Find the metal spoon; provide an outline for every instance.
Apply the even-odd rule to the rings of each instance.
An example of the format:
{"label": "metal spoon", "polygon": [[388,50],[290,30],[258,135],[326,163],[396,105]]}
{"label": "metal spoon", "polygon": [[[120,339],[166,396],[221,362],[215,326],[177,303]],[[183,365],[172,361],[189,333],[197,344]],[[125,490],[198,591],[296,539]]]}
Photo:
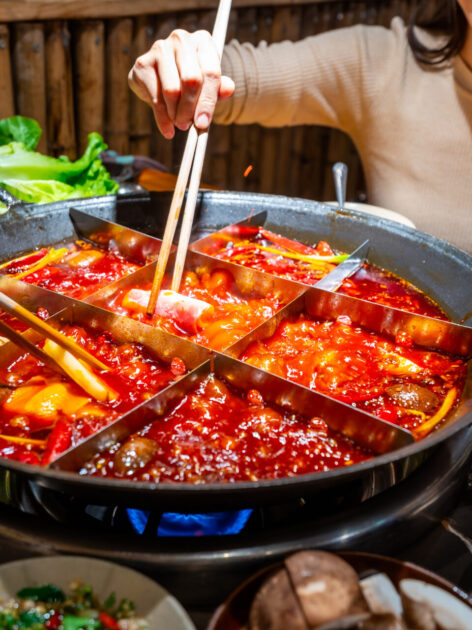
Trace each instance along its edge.
{"label": "metal spoon", "polygon": [[348,168],[346,164],[341,162],[338,162],[333,165],[332,169],[334,180],[336,195],[337,200],[339,209],[343,209],[345,205],[346,195],[346,189],[348,172]]}

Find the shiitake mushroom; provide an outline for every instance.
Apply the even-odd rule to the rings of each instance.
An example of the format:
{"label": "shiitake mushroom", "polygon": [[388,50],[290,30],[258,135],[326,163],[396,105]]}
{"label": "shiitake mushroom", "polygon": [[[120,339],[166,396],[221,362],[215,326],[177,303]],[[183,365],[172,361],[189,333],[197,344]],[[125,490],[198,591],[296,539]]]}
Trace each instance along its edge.
{"label": "shiitake mushroom", "polygon": [[404,383],[402,384],[394,385],[387,388],[386,392],[393,401],[401,407],[415,411],[419,411],[424,413],[438,406],[439,400],[435,393],[426,388],[413,383]]}
{"label": "shiitake mushroom", "polygon": [[116,472],[121,475],[126,475],[127,472],[134,471],[144,467],[148,463],[150,462],[157,448],[156,442],[148,438],[138,436],[134,436],[125,442],[116,453],[114,457],[114,467]]}
{"label": "shiitake mushroom", "polygon": [[471,608],[443,589],[418,580],[405,579],[400,582],[400,594],[387,575],[379,573],[360,580],[353,568],[339,557],[326,552],[314,551],[303,551],[288,557],[283,568],[274,573],[263,585],[255,597],[250,611],[249,630],[472,630],[472,612]]}
{"label": "shiitake mushroom", "polygon": [[288,557],[285,561],[285,565],[308,624],[315,627],[345,616],[350,612],[356,602],[362,602],[362,596],[358,576],[355,570],[346,562],[337,556],[323,551],[303,551]]}
{"label": "shiitake mushroom", "polygon": [[303,551],[288,557],[283,568],[266,581],[255,597],[251,608],[249,621],[251,630],[306,630],[316,627],[332,630],[355,628],[359,622],[370,615],[361,593],[357,574],[352,567],[340,558],[327,552],[311,551]]}
{"label": "shiitake mushroom", "polygon": [[408,630],[407,626],[406,626],[402,620],[393,615],[372,615],[371,617],[357,626],[357,630]]}
{"label": "shiitake mushroom", "polygon": [[308,630],[308,626],[298,601],[293,590],[288,574],[285,569],[281,569],[266,581],[258,592],[251,607],[249,619],[250,630]]}

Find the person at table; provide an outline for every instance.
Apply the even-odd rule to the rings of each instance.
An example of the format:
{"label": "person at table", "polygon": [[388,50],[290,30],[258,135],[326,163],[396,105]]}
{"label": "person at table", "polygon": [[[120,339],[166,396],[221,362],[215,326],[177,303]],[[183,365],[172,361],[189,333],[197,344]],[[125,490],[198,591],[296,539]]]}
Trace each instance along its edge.
{"label": "person at table", "polygon": [[173,138],[175,127],[186,131],[193,121],[198,128],[206,129],[213,117],[216,123],[258,124],[274,127],[311,124],[332,126],[349,134],[357,148],[365,171],[369,202],[405,214],[420,229],[444,239],[472,253],[472,43],[472,0],[422,0],[407,25],[396,16],[389,27],[359,25],[319,34],[294,43],[287,41],[271,45],[261,42],[257,47],[233,41],[225,47],[221,65],[209,32],[199,31],[192,34],[176,29],[166,40],[157,40],[149,51],[137,59],[129,77],[130,85],[137,95],[152,106],[159,129],[166,138]]}

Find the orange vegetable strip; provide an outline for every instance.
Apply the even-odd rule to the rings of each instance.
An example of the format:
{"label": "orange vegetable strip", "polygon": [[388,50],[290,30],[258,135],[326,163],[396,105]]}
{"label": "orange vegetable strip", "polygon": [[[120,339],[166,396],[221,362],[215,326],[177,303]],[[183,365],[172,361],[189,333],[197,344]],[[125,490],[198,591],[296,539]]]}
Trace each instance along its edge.
{"label": "orange vegetable strip", "polygon": [[277,245],[282,247],[290,251],[305,255],[318,255],[315,249],[302,243],[292,240],[272,232],[268,230],[263,227],[259,227],[259,231],[266,239],[271,241]]}
{"label": "orange vegetable strip", "polygon": [[[29,253],[27,254],[14,259],[9,260],[5,262],[0,265],[0,270],[10,266],[14,264],[15,263],[19,263],[22,261],[32,257],[36,254],[34,253]],[[48,251],[44,251],[43,257],[47,255]]]}
{"label": "orange vegetable strip", "polygon": [[22,444],[31,444],[35,446],[44,447],[47,441],[43,440],[40,440],[28,438],[23,438],[19,437],[0,434],[0,439],[1,439],[15,443]]}
{"label": "orange vegetable strip", "polygon": [[27,270],[18,274],[14,274],[10,276],[16,279],[20,279],[29,275],[41,269],[47,265],[51,263],[55,262],[63,258],[70,251],[66,248],[61,248],[57,250],[51,247],[51,250],[37,263],[33,265]]}
{"label": "orange vegetable strip", "polygon": [[422,439],[427,434],[445,417],[452,407],[455,401],[457,394],[457,388],[452,388],[447,394],[440,408],[435,415],[430,418],[429,420],[412,431],[414,435],[415,439]]}
{"label": "orange vegetable strip", "polygon": [[281,256],[306,262],[312,265],[319,266],[327,263],[329,264],[341,262],[346,259],[349,255],[330,256],[326,256],[304,255],[293,252],[284,252],[273,248],[255,244],[254,247],[261,250],[276,254]]}

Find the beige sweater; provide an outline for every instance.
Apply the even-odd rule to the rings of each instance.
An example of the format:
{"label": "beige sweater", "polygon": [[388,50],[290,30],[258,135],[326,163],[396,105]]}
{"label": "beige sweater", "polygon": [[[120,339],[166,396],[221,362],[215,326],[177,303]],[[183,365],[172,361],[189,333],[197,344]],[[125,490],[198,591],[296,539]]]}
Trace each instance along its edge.
{"label": "beige sweater", "polygon": [[405,26],[401,19],[395,17],[389,29],[373,26],[358,26],[329,32],[294,43],[288,41],[268,46],[264,41],[257,47],[233,42],[225,48],[222,70],[236,81],[236,91],[233,99],[218,106],[215,121],[221,123],[258,123],[268,126],[316,124],[339,128],[351,136],[361,156],[367,180],[369,202],[405,214],[419,229],[447,240],[472,254],[472,73],[459,56],[440,70],[422,67],[415,60],[407,43]]}

